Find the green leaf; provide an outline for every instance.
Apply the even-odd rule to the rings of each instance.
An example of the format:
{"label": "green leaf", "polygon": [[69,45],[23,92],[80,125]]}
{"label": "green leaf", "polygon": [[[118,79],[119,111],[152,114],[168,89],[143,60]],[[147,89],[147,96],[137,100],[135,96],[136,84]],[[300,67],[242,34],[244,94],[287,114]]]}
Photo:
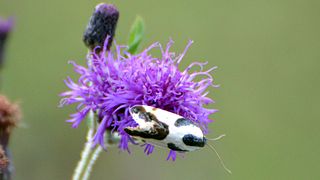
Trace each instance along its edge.
{"label": "green leaf", "polygon": [[129,36],[128,45],[128,52],[132,53],[130,54],[135,54],[142,40],[144,33],[145,28],[143,19],[139,16],[137,16],[131,28]]}

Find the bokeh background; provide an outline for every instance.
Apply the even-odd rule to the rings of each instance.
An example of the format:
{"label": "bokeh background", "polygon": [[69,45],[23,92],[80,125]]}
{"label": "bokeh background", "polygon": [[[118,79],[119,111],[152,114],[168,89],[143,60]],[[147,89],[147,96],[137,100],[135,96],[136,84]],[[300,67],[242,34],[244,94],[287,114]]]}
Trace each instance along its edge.
{"label": "bokeh background", "polygon": [[[146,24],[146,34],[141,47],[145,47],[156,41],[166,43],[171,36],[175,41],[174,51],[182,51],[189,38],[196,41],[183,61],[182,69],[193,61],[209,61],[210,66],[216,65],[220,67],[214,74],[217,84],[221,84],[220,89],[212,89],[210,96],[216,100],[215,107],[221,111],[212,117],[216,120],[210,127],[211,131],[210,138],[224,133],[228,135],[223,140],[212,142],[223,158],[228,167],[234,172],[231,176],[221,166],[216,155],[208,148],[188,154],[184,159],[180,158],[175,162],[166,162],[167,151],[158,148],[150,157],[144,155],[141,148],[133,147],[131,156],[112,147],[99,158],[92,174],[92,179],[98,180],[107,179],[133,180],[148,179],[158,180],[163,179],[258,179],[320,179],[320,135],[319,131],[320,123],[320,84],[320,0],[245,0],[241,1],[209,0],[194,1],[190,0],[171,1],[139,0],[131,1],[115,0],[107,2],[116,4],[121,13],[116,35],[117,43],[122,44],[126,43],[130,26],[137,15],[142,15]],[[54,180],[70,179],[84,143],[86,128],[84,124],[78,129],[73,129],[65,121],[70,113],[74,111],[74,107],[58,108],[59,99],[58,94],[67,89],[62,80],[68,75],[75,77],[71,65],[67,64],[67,60],[75,60],[81,64],[85,63],[86,49],[82,42],[82,34],[95,5],[102,1],[90,0],[30,0],[26,1],[10,0],[0,0],[0,14],[5,17],[15,16],[16,26],[8,42],[6,67],[1,73],[1,91],[11,99],[20,102],[24,115],[23,122],[10,141],[16,169],[16,180]]]}

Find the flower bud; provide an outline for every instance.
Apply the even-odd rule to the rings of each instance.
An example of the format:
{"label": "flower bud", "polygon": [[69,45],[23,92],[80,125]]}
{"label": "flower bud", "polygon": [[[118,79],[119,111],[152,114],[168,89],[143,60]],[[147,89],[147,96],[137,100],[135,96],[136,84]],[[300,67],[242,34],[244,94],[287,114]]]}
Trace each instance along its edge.
{"label": "flower bud", "polygon": [[106,4],[102,3],[97,5],[93,13],[87,26],[83,36],[83,40],[86,46],[92,51],[95,47],[100,46],[100,50],[102,49],[104,42],[108,35],[109,38],[107,48],[109,50],[111,46],[113,38],[115,34],[116,27],[119,16],[119,12],[115,6],[111,4]]}

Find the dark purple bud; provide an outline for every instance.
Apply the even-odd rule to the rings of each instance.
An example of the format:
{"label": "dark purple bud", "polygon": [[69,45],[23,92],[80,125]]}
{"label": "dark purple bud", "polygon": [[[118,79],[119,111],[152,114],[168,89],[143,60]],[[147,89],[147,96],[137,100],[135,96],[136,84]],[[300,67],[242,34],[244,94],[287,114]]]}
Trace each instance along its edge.
{"label": "dark purple bud", "polygon": [[92,50],[99,45],[102,49],[105,39],[109,36],[109,39],[107,47],[108,51],[110,49],[115,33],[117,23],[119,16],[119,12],[115,6],[111,4],[107,4],[101,3],[96,6],[95,10],[92,15],[84,33],[83,38],[83,40],[86,46]]}
{"label": "dark purple bud", "polygon": [[0,18],[0,70],[3,66],[4,60],[4,56],[5,46],[6,40],[9,34],[13,27],[13,18],[9,18],[8,20],[3,20],[5,19]]}

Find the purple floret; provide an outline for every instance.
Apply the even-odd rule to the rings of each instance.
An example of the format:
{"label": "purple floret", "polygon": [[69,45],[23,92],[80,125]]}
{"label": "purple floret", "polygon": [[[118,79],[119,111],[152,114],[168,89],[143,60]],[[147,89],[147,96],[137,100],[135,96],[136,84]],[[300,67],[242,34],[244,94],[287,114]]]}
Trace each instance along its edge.
{"label": "purple floret", "polygon": [[[208,109],[203,106],[214,102],[211,98],[207,97],[207,89],[211,86],[216,87],[213,84],[213,78],[209,73],[217,67],[214,67],[206,71],[202,70],[206,63],[192,62],[185,70],[180,71],[178,67],[192,41],[189,42],[183,53],[177,56],[169,50],[174,41],[169,42],[164,50],[158,42],[153,44],[141,53],[136,55],[132,55],[122,50],[123,46],[116,45],[115,52],[105,50],[107,46],[107,40],[104,46],[104,50],[100,53],[93,52],[88,55],[88,67],[84,67],[72,62],[74,69],[80,76],[76,83],[68,77],[65,83],[71,89],[61,94],[64,97],[61,102],[61,106],[73,104],[78,104],[76,111],[67,122],[71,122],[76,129],[84,119],[90,110],[92,110],[97,113],[100,120],[99,126],[93,139],[94,145],[99,144],[104,147],[104,134],[108,128],[121,134],[121,139],[119,145],[120,149],[129,151],[128,143],[133,142],[132,139],[124,130],[125,127],[137,125],[129,113],[129,108],[135,105],[147,105],[166,110],[180,115],[191,120],[201,128],[205,134],[208,133],[208,124],[213,121],[208,116],[218,111],[215,109]],[[158,48],[162,55],[160,58],[150,54],[150,50]],[[145,144],[145,152],[148,156],[153,150],[153,145]],[[171,150],[168,159],[172,158],[174,160],[176,157],[176,152]],[[197,67],[201,70],[197,72],[191,72],[191,68]],[[194,79],[200,79],[198,82]]]}
{"label": "purple floret", "polygon": [[12,17],[7,19],[8,20],[2,19],[0,16],[0,34],[5,33],[7,33],[11,31],[13,27],[14,23],[14,21]]}

